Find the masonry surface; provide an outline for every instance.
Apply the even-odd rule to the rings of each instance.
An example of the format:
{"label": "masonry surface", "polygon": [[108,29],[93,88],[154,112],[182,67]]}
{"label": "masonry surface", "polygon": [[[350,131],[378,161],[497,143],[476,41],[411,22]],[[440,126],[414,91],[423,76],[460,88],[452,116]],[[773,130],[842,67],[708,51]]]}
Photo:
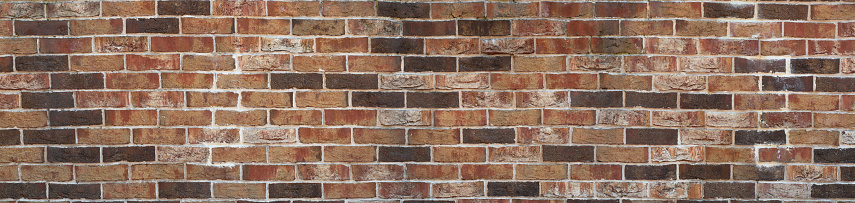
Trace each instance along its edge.
{"label": "masonry surface", "polygon": [[46,1],[8,0],[0,3],[0,203],[66,202],[149,203],[204,202],[355,202],[412,203],[431,202],[488,203],[525,202],[609,203],[743,203],[846,202],[855,197],[855,33],[855,2],[847,1],[416,1],[138,0]]}

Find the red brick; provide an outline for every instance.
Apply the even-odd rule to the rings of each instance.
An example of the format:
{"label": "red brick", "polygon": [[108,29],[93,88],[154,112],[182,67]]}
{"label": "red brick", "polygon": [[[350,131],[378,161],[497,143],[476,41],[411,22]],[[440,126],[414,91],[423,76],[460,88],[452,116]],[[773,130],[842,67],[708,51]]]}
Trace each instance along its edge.
{"label": "red brick", "polygon": [[623,21],[620,23],[621,29],[621,35],[626,36],[651,35],[673,35],[673,22],[669,20],[663,20],[659,21]]}
{"label": "red brick", "polygon": [[800,56],[806,54],[806,49],[805,49],[807,42],[806,40],[776,40],[772,41],[760,41],[760,55],[783,55]]}
{"label": "red brick", "polygon": [[286,35],[290,34],[291,21],[287,19],[266,19],[244,18],[237,18],[236,23],[237,33],[244,34],[261,34],[282,35]]}
{"label": "red brick", "polygon": [[374,2],[370,1],[355,1],[353,2],[323,2],[321,11],[323,16],[344,16],[348,17],[365,16],[374,16]]}
{"label": "red brick", "polygon": [[397,72],[401,71],[401,57],[395,56],[348,56],[348,61],[347,63],[349,71],[358,72]]}
{"label": "red brick", "polygon": [[509,179],[513,178],[513,165],[509,164],[464,164],[461,168],[461,175],[464,180],[470,180],[485,179],[494,180],[505,179]]}
{"label": "red brick", "polygon": [[300,143],[334,143],[345,144],[351,142],[350,133],[351,135],[351,129],[347,128],[301,128],[297,131],[300,137]]}
{"label": "red brick", "polygon": [[5,54],[30,54],[37,53],[38,48],[37,43],[37,38],[5,38],[0,40],[0,46],[7,48],[0,50],[0,53]]}
{"label": "red brick", "polygon": [[267,4],[267,11],[269,16],[295,16],[293,17],[302,16],[318,16],[320,13],[320,2],[308,1],[297,1],[293,2],[281,1],[268,1]]}
{"label": "red brick", "polygon": [[265,2],[261,1],[255,1],[243,0],[239,1],[231,0],[218,0],[213,2],[212,9],[213,7],[213,15],[238,16],[266,16],[266,6]]}
{"label": "red brick", "polygon": [[227,125],[250,126],[261,126],[267,124],[267,111],[263,110],[234,111],[224,110],[219,110],[215,112],[215,124],[220,125]]}
{"label": "red brick", "polygon": [[758,157],[760,162],[773,162],[796,163],[807,163],[811,162],[812,156],[812,152],[811,148],[800,147],[796,147],[792,148],[788,147],[789,148],[760,148]]}
{"label": "red brick", "polygon": [[267,152],[265,147],[219,147],[215,148],[212,148],[212,162],[218,162],[241,163],[251,163],[266,162],[266,156]]}
{"label": "red brick", "polygon": [[481,53],[486,54],[523,54],[534,53],[534,39],[514,38],[498,38],[496,39],[481,39]]}
{"label": "red brick", "polygon": [[127,69],[133,71],[158,70],[180,70],[180,54],[153,55],[140,55],[130,54],[126,55],[127,63]]}
{"label": "red brick", "polygon": [[347,53],[363,53],[368,52],[368,38],[317,38],[317,51],[321,53],[336,53],[340,52]]}
{"label": "red brick", "polygon": [[195,89],[210,89],[213,85],[213,74],[193,73],[161,73],[161,88],[172,88]]}
{"label": "red brick", "polygon": [[471,18],[486,17],[484,2],[455,2],[453,3],[433,3],[431,6],[431,18],[435,19],[458,18]]}
{"label": "red brick", "polygon": [[102,14],[105,16],[151,16],[155,14],[155,1],[122,1],[120,2],[102,2]]}
{"label": "red brick", "polygon": [[238,58],[238,68],[245,71],[277,71],[290,70],[290,54],[270,54],[268,55],[243,55]]}
{"label": "red brick", "polygon": [[135,144],[184,144],[186,139],[186,130],[182,128],[138,128],[133,130],[134,137],[133,140]]}
{"label": "red brick", "polygon": [[121,36],[115,37],[94,37],[93,44],[94,42],[94,52],[103,53],[128,52],[144,52],[148,50],[149,42],[147,37]]}
{"label": "red brick", "polygon": [[784,37],[814,38],[834,38],[836,34],[835,31],[836,25],[832,23],[813,23],[791,22],[784,22]]}
{"label": "red brick", "polygon": [[157,110],[105,110],[105,125],[122,126],[132,126],[153,125],[157,124]]}
{"label": "red brick", "polygon": [[225,36],[221,37],[219,36],[215,38],[215,52],[225,53],[232,52],[258,52],[260,48],[259,47],[259,37],[241,37]]}
{"label": "red brick", "polygon": [[124,60],[122,55],[89,55],[87,56],[71,56],[70,59],[71,64],[70,65],[71,70],[76,71],[116,71],[124,69]]}
{"label": "red brick", "polygon": [[335,55],[325,56],[318,56],[314,55],[306,56],[295,55],[293,58],[292,66],[294,70],[302,72],[341,72],[346,70],[346,56]]}
{"label": "red brick", "polygon": [[81,108],[104,107],[127,107],[129,104],[128,96],[128,92],[106,92],[84,91],[76,92],[76,106]]}
{"label": "red brick", "polygon": [[573,180],[620,180],[623,176],[621,168],[623,168],[619,165],[601,164],[584,164],[582,165],[571,165],[571,170],[570,179]]}
{"label": "red brick", "polygon": [[105,183],[102,187],[104,199],[133,199],[137,198],[142,199],[150,199],[156,197],[156,183]]}
{"label": "red brick", "polygon": [[159,112],[159,118],[160,125],[169,126],[178,126],[182,125],[193,126],[206,126],[211,124],[212,120],[212,112],[208,110],[163,110]]}
{"label": "red brick", "polygon": [[758,37],[765,38],[782,37],[782,23],[778,22],[762,22],[758,23],[754,22],[735,22],[730,24],[730,36],[737,37],[751,37],[755,38]]}
{"label": "red brick", "polygon": [[372,183],[331,183],[323,184],[324,197],[329,198],[370,198],[375,197],[377,192],[375,183],[371,182]]}
{"label": "red brick", "polygon": [[256,181],[290,181],[295,179],[295,166],[291,165],[243,165],[242,171],[243,175],[242,174],[243,180]]}
{"label": "red brick", "polygon": [[482,126],[486,125],[487,121],[487,110],[438,110],[434,112],[434,124],[438,126]]}
{"label": "red brick", "polygon": [[186,17],[181,19],[182,27],[182,33],[191,34],[227,34],[234,33],[234,20],[231,18],[190,18]]}
{"label": "red brick", "polygon": [[303,180],[350,180],[349,169],[347,165],[335,164],[302,164],[297,166],[298,177]]}
{"label": "red brick", "polygon": [[151,51],[156,52],[187,52],[208,53],[213,52],[214,48],[213,41],[213,37],[151,37]]}
{"label": "red brick", "polygon": [[566,54],[589,53],[589,39],[585,38],[540,38],[535,41],[537,53],[542,54]]}
{"label": "red brick", "polygon": [[478,52],[479,40],[476,38],[465,38],[447,39],[444,38],[440,39],[425,39],[425,46],[426,54],[438,54],[442,55],[457,54],[477,54]]}
{"label": "red brick", "polygon": [[108,73],[106,76],[106,87],[109,89],[155,89],[159,87],[159,77],[157,73]]}
{"label": "red brick", "polygon": [[701,2],[668,2],[656,1],[654,2],[649,2],[650,14],[649,12],[650,17],[657,18],[701,18],[701,8],[702,10]]}
{"label": "red brick", "polygon": [[[239,129],[230,129],[208,128],[190,128],[187,133],[189,143],[193,144],[206,143],[235,143],[240,140]],[[210,120],[212,116],[208,115],[205,119]],[[160,120],[163,122],[163,119]]]}
{"label": "red brick", "polygon": [[645,51],[646,53],[655,54],[665,54],[686,55],[690,55],[697,54],[697,44],[694,39],[684,38],[647,38],[645,42],[647,45]]}
{"label": "red brick", "polygon": [[715,39],[699,39],[699,45],[700,53],[708,55],[745,55],[750,56],[759,54],[759,41],[755,40],[737,40]]}
{"label": "red brick", "polygon": [[268,87],[268,74],[217,74],[217,88],[226,89],[260,89]]}
{"label": "red brick", "polygon": [[269,157],[269,162],[273,163],[294,162],[316,162],[321,160],[321,147],[271,147],[268,149]]}
{"label": "red brick", "polygon": [[157,91],[151,92],[135,91],[131,93],[131,100],[134,107],[182,107],[186,105],[184,98],[184,93],[177,91]]}
{"label": "red brick", "polygon": [[217,70],[222,71],[231,70],[235,69],[235,60],[232,56],[228,55],[195,55],[185,54],[181,59],[183,63],[182,68],[184,70],[192,71],[195,70]]}

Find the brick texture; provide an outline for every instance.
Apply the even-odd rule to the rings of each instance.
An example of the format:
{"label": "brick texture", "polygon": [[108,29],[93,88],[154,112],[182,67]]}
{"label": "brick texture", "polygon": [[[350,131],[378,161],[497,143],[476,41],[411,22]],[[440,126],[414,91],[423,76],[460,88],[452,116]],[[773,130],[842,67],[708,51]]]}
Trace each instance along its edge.
{"label": "brick texture", "polygon": [[756,203],[849,202],[855,197],[855,15],[855,0],[670,1],[432,0],[0,0],[0,203],[60,202],[151,203],[206,202],[229,203],[275,202],[492,203],[562,202],[573,203]]}

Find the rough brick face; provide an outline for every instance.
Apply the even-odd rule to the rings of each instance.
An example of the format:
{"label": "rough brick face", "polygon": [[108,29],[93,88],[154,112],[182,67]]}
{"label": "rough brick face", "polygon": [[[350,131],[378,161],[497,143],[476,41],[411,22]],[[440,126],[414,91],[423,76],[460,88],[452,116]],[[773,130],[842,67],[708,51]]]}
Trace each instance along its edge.
{"label": "rough brick face", "polygon": [[18,0],[0,3],[0,127],[0,199],[9,201],[162,202],[196,201],[213,202],[463,202],[596,202],[761,203],[835,201],[854,198],[855,162],[855,112],[855,39],[855,3],[844,1],[513,1],[409,1],[151,0],[109,0],[59,1]]}

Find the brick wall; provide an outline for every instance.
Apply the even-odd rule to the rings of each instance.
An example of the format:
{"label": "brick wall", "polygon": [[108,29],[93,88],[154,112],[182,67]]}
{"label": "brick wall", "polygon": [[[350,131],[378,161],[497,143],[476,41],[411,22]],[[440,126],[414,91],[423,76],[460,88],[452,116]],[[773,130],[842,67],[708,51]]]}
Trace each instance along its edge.
{"label": "brick wall", "polygon": [[0,203],[45,201],[126,203],[319,201],[376,202],[567,202],[571,203],[690,202],[728,203],[834,202],[855,196],[855,101],[855,3],[847,1],[762,1],[758,2],[644,1],[517,1],[415,1],[402,3],[391,1],[169,0],[5,1],[0,7]]}

